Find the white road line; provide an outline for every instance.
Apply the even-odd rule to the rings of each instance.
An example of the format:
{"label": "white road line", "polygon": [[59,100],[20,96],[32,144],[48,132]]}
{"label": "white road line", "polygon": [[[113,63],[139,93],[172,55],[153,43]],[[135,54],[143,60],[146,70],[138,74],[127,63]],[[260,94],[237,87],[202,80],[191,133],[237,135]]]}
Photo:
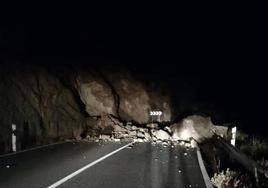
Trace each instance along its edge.
{"label": "white road line", "polygon": [[59,142],[45,145],[39,146],[24,150],[18,151],[13,153],[9,153],[1,155],[0,154],[0,158],[3,157],[15,155],[17,154],[26,152],[39,149],[55,145],[57,145],[70,142],[72,141],[61,141],[63,142]]}
{"label": "white road line", "polygon": [[98,159],[91,163],[90,163],[87,165],[72,173],[56,182],[46,188],[55,188],[67,181],[69,180],[80,173],[91,167],[107,158],[120,151],[125,148],[134,143],[135,142],[132,142],[128,144],[108,154]]}
{"label": "white road line", "polygon": [[204,181],[206,185],[206,188],[213,188],[212,184],[211,183],[210,179],[208,175],[205,167],[203,161],[200,151],[199,147],[198,149],[197,147],[197,155],[198,161],[201,171],[201,172],[203,176]]}

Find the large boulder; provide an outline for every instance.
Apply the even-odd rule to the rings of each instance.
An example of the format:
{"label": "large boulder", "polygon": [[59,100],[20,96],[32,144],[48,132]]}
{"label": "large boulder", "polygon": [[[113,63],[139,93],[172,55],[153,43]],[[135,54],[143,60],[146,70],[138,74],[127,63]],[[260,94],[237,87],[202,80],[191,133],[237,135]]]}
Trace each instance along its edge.
{"label": "large boulder", "polygon": [[84,104],[86,109],[86,112],[91,116],[98,116],[105,115],[109,114],[116,115],[116,104],[115,97],[112,92],[111,87],[94,71],[91,70],[86,72],[84,71],[80,71],[78,76],[76,78],[76,88],[78,92],[80,97]]}
{"label": "large boulder", "polygon": [[183,119],[181,122],[171,125],[171,130],[173,133],[172,135],[173,139],[184,140],[189,140],[192,138],[196,140],[197,142],[201,142],[206,139],[211,138],[213,135],[213,130],[214,126],[210,118],[211,117],[206,117],[195,115],[193,115]]}
{"label": "large boulder", "polygon": [[[167,122],[171,121],[171,102],[169,96],[162,94],[160,90],[155,90],[146,84],[142,81],[135,78],[129,72],[125,71],[119,71],[115,72],[111,71],[112,72],[105,72],[106,77],[119,99],[118,114],[121,119],[125,121],[132,121],[139,124],[146,124],[150,122],[155,121]],[[156,118],[153,119],[150,115],[150,111],[155,111],[153,110],[163,111],[162,115],[160,119]]]}

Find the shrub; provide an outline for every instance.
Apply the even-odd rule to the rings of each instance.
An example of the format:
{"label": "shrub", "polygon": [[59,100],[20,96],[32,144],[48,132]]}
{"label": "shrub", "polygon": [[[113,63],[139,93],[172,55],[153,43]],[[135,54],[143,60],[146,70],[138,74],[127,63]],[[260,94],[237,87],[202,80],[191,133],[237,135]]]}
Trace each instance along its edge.
{"label": "shrub", "polygon": [[212,184],[218,188],[226,188],[233,187],[230,185],[232,185],[234,180],[237,175],[238,174],[234,171],[230,171],[229,168],[226,171],[226,172],[223,171],[217,174],[215,173],[214,175],[211,179]]}
{"label": "shrub", "polygon": [[251,185],[253,185],[248,175],[249,174],[242,174],[235,171],[231,171],[228,167],[227,170],[219,173],[214,175],[211,179],[212,184],[216,187],[219,188],[250,188],[254,187]]}

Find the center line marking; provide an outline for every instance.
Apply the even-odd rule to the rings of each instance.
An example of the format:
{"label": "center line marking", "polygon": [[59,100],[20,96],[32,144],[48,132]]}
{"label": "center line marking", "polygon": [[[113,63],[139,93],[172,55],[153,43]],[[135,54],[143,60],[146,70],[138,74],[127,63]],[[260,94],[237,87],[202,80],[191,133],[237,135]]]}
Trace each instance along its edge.
{"label": "center line marking", "polygon": [[87,165],[74,172],[63,178],[51,185],[46,188],[55,188],[72,178],[82,172],[98,163],[109,157],[123,149],[134,143],[135,142],[132,142],[128,144],[108,154],[98,159],[91,163],[90,163]]}

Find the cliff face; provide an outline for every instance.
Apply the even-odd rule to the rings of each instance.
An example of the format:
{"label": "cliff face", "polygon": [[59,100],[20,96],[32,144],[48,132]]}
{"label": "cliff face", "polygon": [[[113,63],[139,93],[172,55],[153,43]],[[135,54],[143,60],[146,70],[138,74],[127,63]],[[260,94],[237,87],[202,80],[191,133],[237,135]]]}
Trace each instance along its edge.
{"label": "cliff face", "polygon": [[0,101],[0,116],[1,130],[0,135],[1,141],[1,152],[10,152],[11,132],[11,125],[12,123],[17,125],[17,134],[19,143],[18,147],[26,148],[32,145],[38,145],[52,142],[58,140],[75,137],[81,134],[84,120],[85,117],[81,114],[77,101],[76,101],[70,88],[65,87],[57,78],[44,69],[36,66],[27,66],[23,67],[10,67],[1,70]]}
{"label": "cliff face", "polygon": [[[161,110],[163,114],[160,120],[162,122],[170,122],[172,116],[171,101],[170,97],[159,90],[155,90],[147,84],[135,78],[128,72],[124,70],[111,71],[107,70],[96,70],[92,68],[72,70],[70,69],[63,74],[45,67],[34,65],[22,65],[15,64],[11,65],[2,66],[0,70],[0,141],[0,153],[10,152],[11,148],[11,124],[17,124],[18,149],[24,149],[36,145],[40,145],[70,138],[74,138],[79,139],[83,132],[87,131],[88,127],[96,126],[90,119],[111,115],[123,122],[131,121],[137,124],[146,124],[154,120],[150,116],[150,110]],[[89,121],[92,125],[88,126]]]}

